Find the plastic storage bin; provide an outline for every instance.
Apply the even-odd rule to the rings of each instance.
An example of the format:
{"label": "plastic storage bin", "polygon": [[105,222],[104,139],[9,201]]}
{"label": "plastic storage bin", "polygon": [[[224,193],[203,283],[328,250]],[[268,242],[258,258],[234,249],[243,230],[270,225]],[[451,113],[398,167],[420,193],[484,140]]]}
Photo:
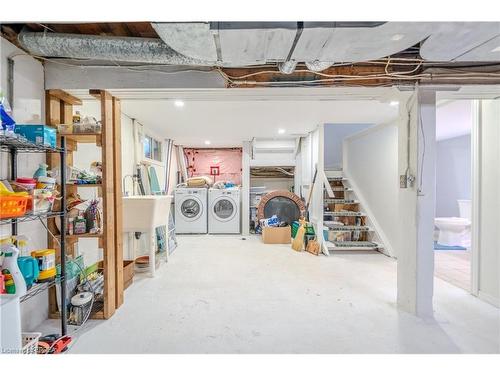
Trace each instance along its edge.
{"label": "plastic storage bin", "polygon": [[22,135],[30,141],[36,144],[43,145],[51,147],[56,147],[56,129],[45,125],[24,125],[16,124],[15,133]]}
{"label": "plastic storage bin", "polygon": [[26,196],[22,197],[10,196],[0,196],[0,219],[18,217],[22,216],[26,213],[28,201],[29,198]]}

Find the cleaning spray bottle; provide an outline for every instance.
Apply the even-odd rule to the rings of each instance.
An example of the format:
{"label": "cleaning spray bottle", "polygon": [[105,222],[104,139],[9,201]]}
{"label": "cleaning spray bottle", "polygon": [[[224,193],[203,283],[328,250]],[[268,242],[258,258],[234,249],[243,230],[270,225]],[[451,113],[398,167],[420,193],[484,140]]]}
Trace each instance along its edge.
{"label": "cleaning spray bottle", "polygon": [[15,289],[15,293],[17,297],[21,297],[25,295],[27,291],[27,287],[23,276],[19,268],[18,263],[19,250],[13,245],[11,241],[4,241],[1,246],[1,250],[3,254],[2,273],[6,274],[6,273],[10,274],[14,283]]}

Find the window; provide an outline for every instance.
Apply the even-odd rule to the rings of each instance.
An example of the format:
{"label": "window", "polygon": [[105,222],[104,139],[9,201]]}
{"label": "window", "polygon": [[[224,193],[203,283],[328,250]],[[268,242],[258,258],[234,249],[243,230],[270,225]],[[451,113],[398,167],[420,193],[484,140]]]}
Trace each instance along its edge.
{"label": "window", "polygon": [[147,135],[144,138],[144,157],[150,159],[161,162],[162,160],[162,142]]}

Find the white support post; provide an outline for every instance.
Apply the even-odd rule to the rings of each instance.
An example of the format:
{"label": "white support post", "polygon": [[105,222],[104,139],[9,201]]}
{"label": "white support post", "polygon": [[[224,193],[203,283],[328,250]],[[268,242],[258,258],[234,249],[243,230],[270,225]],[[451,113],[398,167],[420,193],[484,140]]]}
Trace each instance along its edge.
{"label": "white support post", "polygon": [[241,223],[242,227],[242,235],[247,236],[249,235],[250,219],[250,165],[251,151],[252,147],[251,142],[245,141],[243,142],[242,169],[242,183],[241,194],[242,200],[241,204],[242,210],[241,209],[242,215]]}
{"label": "white support post", "polygon": [[424,90],[417,88],[415,95],[410,99],[407,107],[402,103],[402,110],[405,114],[399,128],[399,173],[403,184],[407,182],[409,186],[400,188],[399,197],[400,238],[398,256],[398,275],[397,279],[398,297],[398,306],[402,309],[422,317],[431,317],[433,313],[432,302],[433,294],[434,261],[433,238],[435,207],[435,118],[436,96],[434,90]]}

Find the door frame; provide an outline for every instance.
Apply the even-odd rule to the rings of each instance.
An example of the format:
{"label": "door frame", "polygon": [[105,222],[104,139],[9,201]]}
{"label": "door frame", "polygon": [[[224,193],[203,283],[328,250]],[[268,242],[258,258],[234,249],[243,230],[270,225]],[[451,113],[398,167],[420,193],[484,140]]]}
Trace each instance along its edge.
{"label": "door frame", "polygon": [[470,293],[478,298],[479,294],[480,250],[480,198],[481,176],[481,155],[480,151],[481,133],[481,111],[480,107],[481,99],[474,99],[472,102],[472,117],[471,140],[471,170],[472,182],[471,191],[471,205],[472,213],[471,217],[472,221],[471,226],[471,260],[470,264],[471,278]]}

